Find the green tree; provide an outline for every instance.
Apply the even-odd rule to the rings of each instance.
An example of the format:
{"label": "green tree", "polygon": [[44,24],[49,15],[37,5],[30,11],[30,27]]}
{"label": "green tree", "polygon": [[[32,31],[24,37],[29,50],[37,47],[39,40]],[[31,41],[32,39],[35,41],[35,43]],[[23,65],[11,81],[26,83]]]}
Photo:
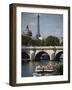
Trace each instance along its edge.
{"label": "green tree", "polygon": [[32,39],[31,44],[32,42],[32,46],[40,46],[41,44],[41,40],[37,39]]}
{"label": "green tree", "polygon": [[49,46],[59,46],[60,44],[60,43],[59,39],[55,36],[48,36],[46,39],[46,45]]}
{"label": "green tree", "polygon": [[60,45],[63,46],[63,40]]}
{"label": "green tree", "polygon": [[41,42],[41,46],[46,46],[46,44],[45,39],[43,39],[39,42]]}
{"label": "green tree", "polygon": [[21,38],[22,42],[22,45],[27,46],[30,44],[32,39],[30,38],[32,37],[27,36],[23,36],[22,34],[22,40]]}

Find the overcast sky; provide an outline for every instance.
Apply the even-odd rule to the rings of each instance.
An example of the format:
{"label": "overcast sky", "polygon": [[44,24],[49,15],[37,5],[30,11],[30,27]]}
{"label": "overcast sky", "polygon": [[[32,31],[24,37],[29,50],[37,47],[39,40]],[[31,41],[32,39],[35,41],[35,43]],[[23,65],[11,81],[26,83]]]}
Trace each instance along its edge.
{"label": "overcast sky", "polygon": [[[62,37],[63,35],[63,15],[57,14],[39,14],[40,18],[39,17],[40,23],[40,33],[42,37],[46,37],[50,35],[57,36],[58,37]],[[37,30],[37,21],[38,19],[37,18],[38,14],[33,14],[35,13],[31,14],[33,13],[26,13],[22,12],[21,17],[21,30],[23,33],[26,29],[27,24],[28,25],[30,30],[32,31],[33,36],[36,36]]]}

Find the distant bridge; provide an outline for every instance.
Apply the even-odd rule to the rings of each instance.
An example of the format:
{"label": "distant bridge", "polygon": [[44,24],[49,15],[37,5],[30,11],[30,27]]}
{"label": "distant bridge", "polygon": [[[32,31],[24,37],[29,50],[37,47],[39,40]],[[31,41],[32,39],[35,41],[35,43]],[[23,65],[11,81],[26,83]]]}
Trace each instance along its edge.
{"label": "distant bridge", "polygon": [[60,58],[60,57],[63,53],[63,46],[30,46],[28,47],[22,46],[22,59],[25,60],[37,60],[42,59],[42,56],[46,55],[46,58],[47,56],[49,60],[54,60],[55,59],[56,60]]}

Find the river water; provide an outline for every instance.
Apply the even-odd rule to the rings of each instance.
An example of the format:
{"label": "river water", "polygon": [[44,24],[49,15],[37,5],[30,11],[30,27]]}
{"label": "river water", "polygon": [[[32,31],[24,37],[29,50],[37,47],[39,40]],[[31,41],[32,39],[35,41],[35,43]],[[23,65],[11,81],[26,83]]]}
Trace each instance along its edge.
{"label": "river water", "polygon": [[[51,61],[45,60],[41,60],[39,61],[32,61],[26,62],[22,62],[21,72],[21,76],[24,77],[33,77],[35,73],[36,66],[39,66],[42,65],[40,66],[44,65],[42,66],[51,65],[58,65],[64,63],[61,61]],[[39,75],[36,76],[45,76],[58,75],[58,73],[56,72],[52,72],[54,73],[49,73],[43,74],[43,73]]]}

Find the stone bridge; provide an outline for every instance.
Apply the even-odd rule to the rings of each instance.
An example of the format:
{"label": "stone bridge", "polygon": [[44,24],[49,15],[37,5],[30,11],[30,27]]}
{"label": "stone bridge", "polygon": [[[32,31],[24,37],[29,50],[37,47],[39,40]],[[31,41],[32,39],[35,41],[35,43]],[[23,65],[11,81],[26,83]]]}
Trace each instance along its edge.
{"label": "stone bridge", "polygon": [[22,46],[22,60],[38,60],[42,58],[41,56],[47,55],[45,56],[48,57],[49,60],[58,60],[60,57],[62,53],[63,55],[63,46],[38,46],[40,47],[36,46],[30,46],[28,47]]}

